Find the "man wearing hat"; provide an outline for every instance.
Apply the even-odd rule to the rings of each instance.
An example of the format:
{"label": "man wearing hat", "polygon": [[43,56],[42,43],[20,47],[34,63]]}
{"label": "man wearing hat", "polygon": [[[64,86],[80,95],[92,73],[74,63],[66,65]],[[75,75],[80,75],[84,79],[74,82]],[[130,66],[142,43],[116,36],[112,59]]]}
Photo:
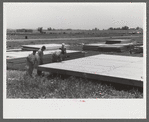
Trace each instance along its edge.
{"label": "man wearing hat", "polygon": [[64,43],[62,43],[62,47],[58,49],[62,50],[61,51],[61,56],[62,60],[65,60],[66,56],[66,48]]}
{"label": "man wearing hat", "polygon": [[65,60],[66,56],[66,50],[65,45],[66,44],[62,43],[62,47],[58,49],[62,50],[60,51],[55,51],[52,55],[52,62],[60,62]]}

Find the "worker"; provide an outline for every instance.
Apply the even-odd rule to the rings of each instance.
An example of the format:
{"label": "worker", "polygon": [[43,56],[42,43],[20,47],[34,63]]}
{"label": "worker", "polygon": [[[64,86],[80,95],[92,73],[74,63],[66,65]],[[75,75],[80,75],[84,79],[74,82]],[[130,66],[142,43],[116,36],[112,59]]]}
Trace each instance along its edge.
{"label": "worker", "polygon": [[62,43],[62,47],[58,49],[62,50],[61,51],[61,59],[64,60],[65,60],[66,56],[66,48],[64,43]]}
{"label": "worker", "polygon": [[52,55],[52,62],[60,62],[65,60],[66,56],[66,50],[65,45],[66,44],[62,43],[62,47],[58,49],[62,50],[60,51],[55,51]]}
{"label": "worker", "polygon": [[28,67],[27,71],[28,75],[32,77],[32,74],[36,60],[36,51],[32,51],[34,52],[30,54],[27,56],[27,65]]}
{"label": "worker", "polygon": [[[43,46],[38,50],[37,56],[37,60],[38,64],[36,65],[42,65],[43,63],[43,55],[44,55],[43,51],[47,49],[45,48],[47,47]],[[37,75],[40,75],[38,76],[42,75],[42,71],[39,71],[37,68]]]}
{"label": "worker", "polygon": [[[61,47],[60,49],[59,47],[60,51],[55,51],[52,55],[52,63],[56,62],[60,62],[65,60],[66,56],[66,50],[65,45],[63,42]],[[59,76],[59,74],[57,73],[51,73],[51,75],[50,73],[51,77]],[[64,75],[61,75],[61,77],[64,77]]]}

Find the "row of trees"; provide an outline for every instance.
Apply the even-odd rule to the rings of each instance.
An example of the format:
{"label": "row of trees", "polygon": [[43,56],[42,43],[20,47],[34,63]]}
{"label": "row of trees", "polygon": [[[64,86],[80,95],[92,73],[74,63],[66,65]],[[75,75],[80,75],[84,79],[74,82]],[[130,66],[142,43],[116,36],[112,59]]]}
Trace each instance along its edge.
{"label": "row of trees", "polygon": [[[127,26],[123,26],[122,28],[118,27],[120,28],[115,28],[111,27],[107,30],[125,30],[132,29]],[[132,28],[138,30],[143,28],[137,27],[136,28]]]}
{"label": "row of trees", "polygon": [[[38,29],[37,30],[41,33],[43,33],[43,27],[38,27]],[[49,31],[54,30],[57,30],[55,29],[50,27],[46,29]],[[71,29],[65,29],[68,30],[73,30]],[[58,30],[62,30],[64,29],[60,29]]]}
{"label": "row of trees", "polygon": [[[115,28],[111,27],[107,30],[125,30],[132,29],[127,26],[122,26],[124,27],[119,28],[121,27]],[[37,30],[41,33],[45,33],[43,31],[43,27],[38,27],[38,29]],[[50,27],[46,29],[49,31],[51,30],[55,30],[55,29]],[[139,27],[135,27],[137,28],[132,28],[138,30],[139,29],[143,29]],[[91,30],[96,30],[94,31],[100,30],[98,28],[95,28]],[[73,30],[71,29],[65,29],[68,30]]]}

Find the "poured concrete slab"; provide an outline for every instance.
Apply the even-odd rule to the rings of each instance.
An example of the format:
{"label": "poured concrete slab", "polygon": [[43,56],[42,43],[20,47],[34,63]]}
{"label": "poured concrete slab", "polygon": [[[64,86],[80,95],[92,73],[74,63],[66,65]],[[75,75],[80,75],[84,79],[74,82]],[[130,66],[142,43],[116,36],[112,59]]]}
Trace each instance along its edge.
{"label": "poured concrete slab", "polygon": [[113,52],[120,52],[127,51],[132,47],[130,46],[134,44],[133,43],[129,43],[125,44],[126,43],[122,44],[108,44],[101,43],[97,44],[87,44],[83,45],[83,50],[90,50],[97,51],[110,52],[108,51]]}
{"label": "poured concrete slab", "polygon": [[[7,68],[10,69],[18,69],[20,70],[25,68],[26,62],[26,58],[30,53],[31,55],[32,51],[21,51],[19,52],[6,52],[7,62]],[[85,56],[85,52],[80,51],[68,50],[67,51],[67,55],[66,53],[67,57],[66,60],[68,60],[78,58],[83,57]],[[59,50],[50,50],[48,51],[44,51],[43,62],[44,64],[49,63],[53,62],[52,61],[52,54],[56,51],[61,51]]]}
{"label": "poured concrete slab", "polygon": [[[58,49],[63,45],[59,44],[38,44],[36,45],[22,45],[22,50],[26,50],[30,51],[34,50],[38,50],[43,46],[47,47],[46,48],[46,50],[51,50]],[[68,49],[68,45],[65,45],[67,49]]]}
{"label": "poured concrete slab", "polygon": [[81,58],[62,62],[49,64],[41,65],[38,68],[38,69],[43,71],[54,72],[58,73],[65,74],[82,77],[94,79],[99,80],[112,82],[129,85],[142,87],[143,85],[143,58],[141,57],[120,56],[112,55],[106,55],[100,54],[102,55],[98,55]]}
{"label": "poured concrete slab", "polygon": [[135,43],[137,42],[132,39],[106,39],[106,41],[101,43],[91,44],[87,44],[83,45],[83,50],[90,50],[97,51],[110,52],[108,51],[113,52],[121,52],[131,50],[129,49],[133,46],[131,45],[137,44]]}
{"label": "poured concrete slab", "polygon": [[18,49],[9,49],[5,51],[7,52],[18,52],[23,50],[20,48]]}
{"label": "poured concrete slab", "polygon": [[[27,57],[28,55],[32,53],[32,51],[22,51],[16,52],[12,51],[10,52],[6,52],[7,59],[14,59],[18,58]],[[56,51],[60,51],[58,50],[53,50],[49,51],[44,51],[45,56],[47,54],[51,54]],[[70,52],[74,52],[72,51],[67,51]]]}

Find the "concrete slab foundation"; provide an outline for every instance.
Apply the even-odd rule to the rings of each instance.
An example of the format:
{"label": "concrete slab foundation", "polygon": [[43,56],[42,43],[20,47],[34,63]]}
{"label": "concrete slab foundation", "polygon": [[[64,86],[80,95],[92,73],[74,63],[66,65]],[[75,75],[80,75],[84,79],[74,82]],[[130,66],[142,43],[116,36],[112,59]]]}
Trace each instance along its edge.
{"label": "concrete slab foundation", "polygon": [[[19,52],[6,52],[7,60],[7,69],[11,69],[24,70],[26,65],[26,58],[30,53],[31,55],[32,51],[21,51]],[[67,55],[66,53],[67,57],[66,60],[74,59],[83,57],[85,56],[85,52],[71,50],[67,50]],[[44,51],[43,63],[45,64],[47,63],[51,63],[52,61],[52,54],[56,51],[60,51],[58,50],[51,50],[49,51]]]}
{"label": "concrete slab foundation", "polygon": [[117,83],[130,85],[134,86],[143,87],[143,58],[141,57],[120,56],[112,55],[106,55],[100,54],[102,55],[98,55],[81,58],[67,61],[60,62],[58,63],[54,63],[42,65],[41,65],[37,68],[42,71],[53,72],[57,73],[64,74],[86,78],[94,79],[99,80],[112,82]]}
{"label": "concrete slab foundation", "polygon": [[[43,45],[39,44],[35,44],[37,45],[22,45],[22,50],[28,51],[37,50],[38,50],[43,46],[47,47],[46,48],[46,50],[57,50],[58,49],[63,45],[59,44],[41,44]],[[67,45],[64,46],[68,49],[69,46]]]}

